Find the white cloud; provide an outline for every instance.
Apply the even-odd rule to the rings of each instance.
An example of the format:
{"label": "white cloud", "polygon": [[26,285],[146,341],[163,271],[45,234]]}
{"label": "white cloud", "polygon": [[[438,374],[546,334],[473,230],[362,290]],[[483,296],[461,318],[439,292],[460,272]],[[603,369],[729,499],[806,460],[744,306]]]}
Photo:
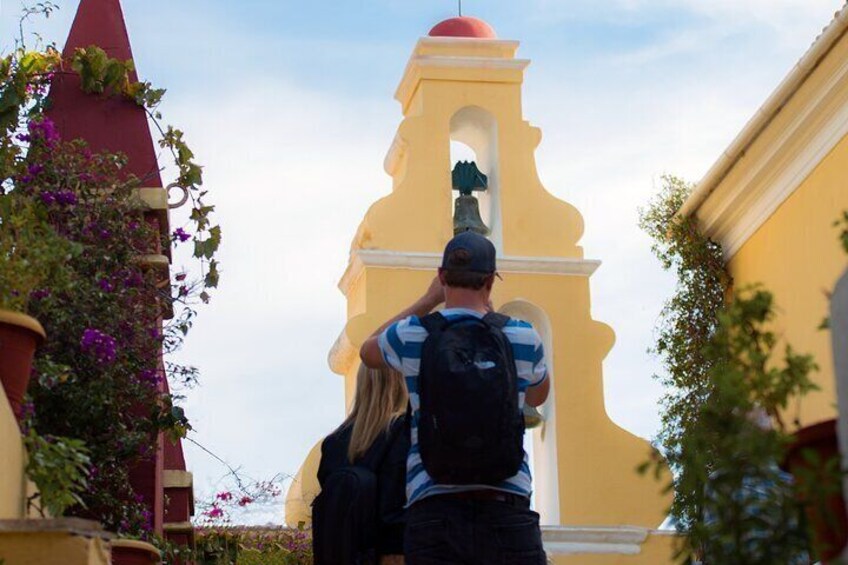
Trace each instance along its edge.
{"label": "white cloud", "polygon": [[[701,27],[707,27],[711,33],[748,33],[765,28],[771,30],[770,40],[792,45],[799,41],[810,43],[822,28],[826,26],[835,12],[845,5],[844,0],[615,0],[600,4],[590,0],[535,0],[527,12],[532,21],[550,24],[566,21],[579,21],[585,23],[614,23],[618,25],[650,25],[658,35],[649,42],[668,43],[668,26],[678,26],[671,35],[673,42],[683,42],[687,36],[699,37]],[[690,21],[680,19],[681,14],[688,14],[694,18]],[[657,22],[667,24],[660,27]],[[668,19],[675,14],[679,17]]]}
{"label": "white cloud", "polygon": [[[381,169],[382,155],[391,139],[393,104],[389,98],[381,105],[356,104],[340,97],[295,88],[280,81],[253,81],[248,92],[225,89],[197,98],[193,92],[174,93],[165,111],[186,130],[200,162],[206,164],[205,180],[225,234],[221,251],[222,285],[211,306],[205,309],[179,358],[200,365],[203,385],[190,393],[186,408],[197,430],[198,441],[253,475],[265,478],[280,472],[294,474],[311,446],[338,424],[343,416],[342,379],[330,372],[325,359],[345,320],[344,298],[335,286],[346,265],[350,241],[368,205],[388,191],[391,184]],[[200,492],[209,492],[223,473],[223,467],[195,448],[187,447]]]}

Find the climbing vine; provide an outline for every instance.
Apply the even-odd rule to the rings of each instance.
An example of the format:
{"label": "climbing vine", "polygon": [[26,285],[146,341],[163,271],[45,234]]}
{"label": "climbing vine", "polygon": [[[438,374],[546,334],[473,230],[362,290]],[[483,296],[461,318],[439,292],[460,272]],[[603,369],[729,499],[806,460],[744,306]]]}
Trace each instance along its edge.
{"label": "climbing vine", "polygon": [[[666,270],[675,270],[678,286],[661,313],[654,350],[662,359],[664,374],[658,378],[667,390],[661,402],[662,422],[657,441],[673,472],[671,486],[676,496],[669,514],[686,541],[679,549],[678,557],[710,564],[797,564],[809,562],[809,536],[801,515],[804,508],[822,508],[825,503],[816,486],[819,481],[796,476],[795,480],[780,468],[794,439],[785,416],[788,405],[816,388],[809,375],[818,369],[812,356],[795,353],[788,344],[779,358],[777,337],[770,328],[774,317],[773,296],[759,285],[730,294],[732,280],[726,270],[721,247],[699,232],[696,218],[677,213],[693,188],[682,180],[667,175],[660,194],[641,215],[640,225],[654,240],[653,250]],[[657,454],[641,469],[661,468],[662,458]]]}
{"label": "climbing vine", "polygon": [[[666,270],[673,270],[677,278],[677,286],[673,295],[664,305],[656,331],[656,341],[652,351],[662,359],[663,374],[656,376],[666,392],[661,401],[661,428],[656,439],[672,471],[675,496],[670,513],[678,528],[686,532],[703,519],[703,500],[704,486],[698,476],[685,466],[684,456],[687,434],[697,426],[700,407],[712,389],[710,378],[713,361],[705,356],[704,350],[718,327],[719,317],[732,281],[725,267],[720,245],[700,234],[695,218],[678,216],[678,211],[692,190],[693,186],[674,176],[663,176],[661,193],[646,208],[640,211],[640,226],[653,240],[652,250]],[[655,464],[660,465],[661,459],[655,455]]]}

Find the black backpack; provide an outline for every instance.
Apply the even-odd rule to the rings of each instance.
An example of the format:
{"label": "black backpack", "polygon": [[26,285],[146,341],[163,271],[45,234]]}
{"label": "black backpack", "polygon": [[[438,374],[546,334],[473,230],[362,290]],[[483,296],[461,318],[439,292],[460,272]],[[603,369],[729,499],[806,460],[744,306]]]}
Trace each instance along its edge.
{"label": "black backpack", "polygon": [[312,503],[312,517],[314,564],[319,565],[377,565],[376,547],[379,523],[379,486],[376,472],[394,441],[397,434],[408,433],[408,427],[404,425],[397,427],[387,439],[378,441],[357,464],[342,466],[332,471],[325,479],[321,491]]}
{"label": "black backpack", "polygon": [[492,312],[481,318],[461,316],[450,321],[438,312],[421,318],[421,324],[429,333],[423,345],[418,388],[420,403],[418,430],[418,442],[424,468],[437,483],[454,485],[473,484],[494,485],[517,474],[524,459],[523,441],[524,421],[518,402],[518,377],[512,347],[502,329],[509,321],[508,317]]}
{"label": "black backpack", "polygon": [[377,478],[373,470],[362,466],[350,466],[335,471],[328,478],[325,485],[313,503],[313,540],[314,562],[319,565],[369,565],[376,564],[375,548],[377,520]]}

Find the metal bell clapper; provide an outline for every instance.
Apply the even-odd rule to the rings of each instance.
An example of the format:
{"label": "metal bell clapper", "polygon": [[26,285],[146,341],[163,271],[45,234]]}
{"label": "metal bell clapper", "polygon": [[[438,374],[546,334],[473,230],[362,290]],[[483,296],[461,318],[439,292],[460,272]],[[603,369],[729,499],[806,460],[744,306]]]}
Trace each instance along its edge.
{"label": "metal bell clapper", "polygon": [[523,413],[526,429],[531,429],[539,427],[544,422],[544,416],[534,407],[524,404]]}
{"label": "metal bell clapper", "polygon": [[480,215],[478,199],[471,193],[486,191],[488,187],[487,176],[479,171],[475,162],[459,161],[452,171],[452,181],[453,189],[461,192],[455,201],[454,224],[454,235],[467,231],[472,231],[485,236],[490,235],[490,230],[484,223]]}

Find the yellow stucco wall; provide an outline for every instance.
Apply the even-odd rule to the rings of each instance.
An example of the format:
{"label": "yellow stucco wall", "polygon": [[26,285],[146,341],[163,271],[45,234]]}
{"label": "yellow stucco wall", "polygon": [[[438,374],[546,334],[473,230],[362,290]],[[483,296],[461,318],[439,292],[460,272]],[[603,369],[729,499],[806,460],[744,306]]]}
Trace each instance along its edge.
{"label": "yellow stucco wall", "polygon": [[5,560],[5,565],[107,565],[111,563],[109,545],[101,538],[82,535],[76,535],[66,532],[0,532],[0,561]]}
{"label": "yellow stucco wall", "polygon": [[[813,354],[821,369],[813,378],[822,390],[810,394],[800,402],[800,420],[805,425],[836,417],[836,396],[830,333],[816,329],[827,315],[828,305],[827,293],[832,290],[838,278],[848,265],[848,260],[839,244],[833,223],[848,206],[848,138],[844,138],[801,185],[754,234],[731,259],[729,267],[738,289],[753,283],[761,283],[774,294],[777,308],[776,329],[778,334],[797,351]],[[797,409],[793,406],[788,413],[794,418]]]}
{"label": "yellow stucco wall", "polygon": [[[616,341],[611,327],[592,319],[589,276],[597,265],[586,260],[579,244],[584,222],[577,209],[548,193],[537,176],[534,153],[542,133],[522,118],[521,91],[525,62],[513,59],[517,43],[424,39],[417,45],[396,96],[405,114],[384,166],[394,181],[391,194],[372,205],[353,240],[351,262],[340,285],[348,300],[348,321],[330,356],[331,368],[343,376],[348,402],[352,396],[360,345],[379,325],[418,298],[433,278],[442,249],[453,234],[450,141],[466,143],[476,154],[481,170],[489,176],[489,216],[504,281],[496,283],[493,299],[496,308],[533,323],[545,338],[554,391],[542,410],[549,417],[543,428],[533,432],[535,504],[549,518],[545,524],[659,526],[671,501],[654,480],[639,476],[634,469],[649,456],[649,444],[615,425],[605,413],[602,362]],[[318,490],[314,472],[320,452],[314,448],[299,474],[299,485],[287,498],[287,522],[291,525],[309,516],[295,499]]]}
{"label": "yellow stucco wall", "polygon": [[0,387],[0,519],[17,519],[23,517],[24,507],[24,494],[26,486],[23,470],[25,454],[21,439],[21,434],[7,399]]}

